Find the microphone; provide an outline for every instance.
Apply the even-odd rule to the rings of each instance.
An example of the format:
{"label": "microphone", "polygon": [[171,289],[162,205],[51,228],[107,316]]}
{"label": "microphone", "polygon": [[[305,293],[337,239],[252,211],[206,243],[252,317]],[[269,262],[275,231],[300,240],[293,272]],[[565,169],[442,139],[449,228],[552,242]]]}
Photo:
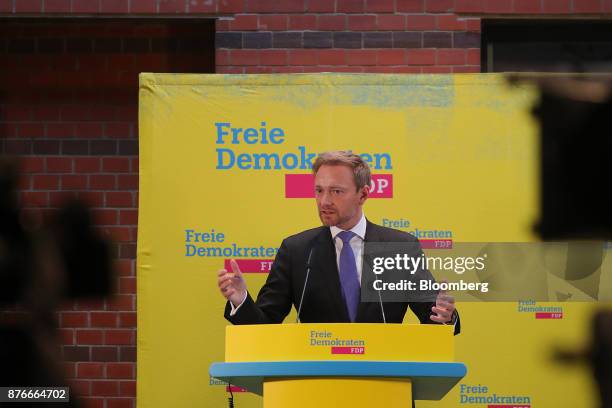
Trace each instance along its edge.
{"label": "microphone", "polygon": [[314,252],[314,246],[315,245],[311,246],[307,260],[306,271],[306,275],[302,292],[297,312],[296,321],[295,323],[302,323],[299,319],[301,311],[305,293],[308,281],[311,268],[311,262],[312,256]]}

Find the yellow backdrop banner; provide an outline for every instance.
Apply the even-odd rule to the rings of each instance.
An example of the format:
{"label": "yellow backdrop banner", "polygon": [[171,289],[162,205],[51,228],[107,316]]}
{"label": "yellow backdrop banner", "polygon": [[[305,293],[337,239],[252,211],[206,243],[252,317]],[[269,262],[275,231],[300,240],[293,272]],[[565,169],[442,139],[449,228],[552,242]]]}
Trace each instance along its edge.
{"label": "yellow backdrop banner", "polygon": [[[231,258],[239,259],[251,293],[259,292],[282,238],[319,225],[309,167],[318,153],[329,150],[352,150],[368,161],[374,174],[370,197],[363,210],[370,221],[413,233],[427,250],[455,242],[527,242],[535,240],[532,231],[537,216],[538,166],[537,128],[529,112],[538,94],[528,85],[511,86],[499,75],[192,75],[142,74],[140,78],[140,187],[138,253],[138,407],[222,407],[227,397],[224,386],[208,376],[209,365],[224,358],[224,300],[216,287],[217,272]],[[456,360],[466,363],[469,374],[440,403],[418,402],[418,406],[462,407],[513,406],[551,407],[592,405],[591,384],[586,369],[568,369],[551,361],[553,347],[582,345],[594,304],[582,303],[543,304],[526,299],[522,302],[459,302],[462,331],[455,343]],[[235,403],[242,408],[261,407],[260,397],[238,392]],[[537,307],[551,307],[557,312],[545,319],[536,318]],[[390,338],[389,347],[408,347],[394,344]],[[405,321],[417,323],[411,314]],[[295,320],[295,311],[287,319]]]}

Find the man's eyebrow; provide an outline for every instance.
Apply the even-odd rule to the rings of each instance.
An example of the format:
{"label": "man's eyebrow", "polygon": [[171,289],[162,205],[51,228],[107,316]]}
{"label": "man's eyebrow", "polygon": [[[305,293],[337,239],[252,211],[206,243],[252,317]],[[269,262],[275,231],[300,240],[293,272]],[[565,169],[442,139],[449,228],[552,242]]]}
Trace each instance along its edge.
{"label": "man's eyebrow", "polygon": [[[345,189],[348,187],[341,185],[331,185],[327,187],[329,188],[340,189]],[[319,184],[315,185],[315,188],[324,188],[324,186],[318,185]]]}

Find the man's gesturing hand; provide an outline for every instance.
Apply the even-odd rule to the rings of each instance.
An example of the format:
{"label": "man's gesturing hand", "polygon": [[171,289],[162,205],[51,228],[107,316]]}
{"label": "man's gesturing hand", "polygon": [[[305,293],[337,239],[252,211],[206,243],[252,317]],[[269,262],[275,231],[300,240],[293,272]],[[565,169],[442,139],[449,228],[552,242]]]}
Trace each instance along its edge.
{"label": "man's gesturing hand", "polygon": [[247,288],[241,272],[237,263],[233,258],[230,262],[232,272],[228,272],[225,268],[218,271],[218,286],[222,295],[236,307],[240,305],[246,296]]}
{"label": "man's gesturing hand", "polygon": [[440,323],[447,323],[451,322],[453,314],[455,310],[455,302],[453,296],[447,294],[445,290],[440,290],[437,296],[436,301],[436,305],[431,309],[435,313],[430,316],[431,320]]}

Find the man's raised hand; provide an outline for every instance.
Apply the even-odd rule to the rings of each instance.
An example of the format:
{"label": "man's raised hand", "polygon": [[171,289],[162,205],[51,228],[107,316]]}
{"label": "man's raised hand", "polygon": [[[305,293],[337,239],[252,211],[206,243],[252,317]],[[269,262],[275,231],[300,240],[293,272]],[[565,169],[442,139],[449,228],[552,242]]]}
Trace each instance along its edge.
{"label": "man's raised hand", "polygon": [[232,272],[228,272],[225,268],[218,271],[218,286],[222,295],[234,305],[234,307],[238,307],[242,303],[246,296],[247,288],[241,272],[237,263],[234,259],[230,259],[230,264]]}

